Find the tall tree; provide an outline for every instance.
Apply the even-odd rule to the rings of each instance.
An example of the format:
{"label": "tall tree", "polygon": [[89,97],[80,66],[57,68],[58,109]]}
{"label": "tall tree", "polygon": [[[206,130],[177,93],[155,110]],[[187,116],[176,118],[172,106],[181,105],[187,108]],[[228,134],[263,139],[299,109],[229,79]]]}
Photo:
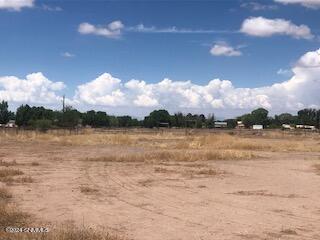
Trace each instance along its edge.
{"label": "tall tree", "polygon": [[16,112],[16,124],[19,126],[27,126],[29,123],[31,119],[32,115],[31,108],[30,106],[26,104],[27,105],[22,105],[19,107],[18,108]]}
{"label": "tall tree", "polygon": [[11,114],[9,110],[8,109],[8,103],[4,101],[0,102],[0,124],[4,124],[8,123],[8,122],[10,119]]}
{"label": "tall tree", "polygon": [[167,110],[162,109],[160,110],[154,110],[154,111],[150,113],[148,117],[145,117],[144,124],[147,127],[158,127],[163,125],[164,124],[169,124],[170,126],[170,115]]}
{"label": "tall tree", "polygon": [[266,109],[262,108],[258,108],[258,109],[252,111],[251,114],[252,119],[253,123],[253,124],[257,124],[265,126],[267,125],[269,121],[268,120],[268,111]]}
{"label": "tall tree", "polygon": [[299,123],[306,125],[310,125],[317,126],[318,124],[318,120],[317,122],[318,116],[318,111],[315,109],[303,109],[299,111],[298,112],[298,119]]}

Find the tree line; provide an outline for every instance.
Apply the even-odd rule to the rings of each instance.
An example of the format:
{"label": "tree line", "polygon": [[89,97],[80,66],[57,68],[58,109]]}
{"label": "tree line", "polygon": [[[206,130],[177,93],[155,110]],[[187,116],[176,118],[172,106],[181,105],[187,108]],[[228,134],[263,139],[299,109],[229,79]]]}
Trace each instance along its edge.
{"label": "tree line", "polygon": [[[121,128],[134,127],[145,127],[149,128],[158,127],[197,128],[213,128],[216,120],[213,113],[206,116],[203,114],[184,114],[180,112],[170,115],[168,111],[163,109],[153,111],[147,116],[143,120],[139,120],[130,116],[114,116],[102,111],[97,111],[91,110],[83,113],[69,106],[60,111],[48,109],[43,107],[32,107],[27,104],[19,106],[15,112],[8,111],[8,102],[2,101],[0,104],[0,124],[6,124],[11,120],[15,120],[15,124],[24,128],[45,130],[52,128],[74,128],[78,126],[89,126],[97,128],[110,127],[117,127]],[[298,111],[296,116],[289,113],[284,113],[271,117],[266,109],[262,108],[258,108],[249,113],[233,119],[225,119],[228,128],[235,128],[240,120],[248,128],[255,124],[262,125],[269,128],[279,128],[284,124],[297,125],[295,124],[312,125],[319,128],[320,116],[320,110],[309,108]]]}

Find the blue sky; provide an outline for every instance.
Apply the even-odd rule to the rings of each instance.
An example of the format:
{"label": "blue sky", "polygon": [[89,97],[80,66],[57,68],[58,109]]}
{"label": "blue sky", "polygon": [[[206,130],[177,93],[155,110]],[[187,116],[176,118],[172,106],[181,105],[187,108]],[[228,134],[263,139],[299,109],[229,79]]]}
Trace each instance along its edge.
{"label": "blue sky", "polygon": [[[135,108],[142,113],[152,108],[166,107],[174,111],[180,110],[201,112],[220,111],[222,115],[232,115],[232,112],[244,111],[261,105],[275,112],[282,110],[295,111],[297,107],[282,108],[272,103],[263,105],[260,100],[255,104],[233,105],[218,94],[210,93],[214,99],[222,99],[222,105],[213,103],[211,98],[208,104],[194,104],[184,105],[182,100],[170,106],[159,99],[164,96],[152,90],[133,96],[124,85],[109,89],[111,78],[121,79],[121,85],[133,79],[156,85],[165,78],[170,78],[173,82],[190,80],[195,86],[206,86],[212,79],[229,80],[235,89],[247,88],[254,89],[286,81],[296,74],[289,72],[294,68],[301,57],[308,52],[315,51],[319,48],[320,23],[319,4],[306,6],[303,0],[298,4],[288,4],[287,0],[253,2],[249,1],[88,1],[40,1],[24,0],[30,5],[17,8],[8,5],[0,7],[0,77],[13,76],[20,80],[26,79],[26,75],[39,72],[50,82],[64,82],[65,89],[53,90],[57,100],[64,93],[73,105],[78,106],[82,109],[106,109],[116,113],[119,107],[125,111]],[[293,26],[281,25],[279,31],[271,33],[260,32],[260,36],[253,34],[252,29],[240,31],[246,19],[258,20],[260,16],[263,21],[279,19],[289,22]],[[79,86],[93,87],[89,84],[104,73],[109,73],[110,77],[99,82],[102,92],[84,93],[85,97],[76,93]],[[8,86],[8,78],[0,82],[0,97],[5,98],[14,104],[19,104],[24,98],[15,99]],[[97,33],[97,29],[108,29],[108,24],[116,21],[121,23],[119,31],[108,36]],[[131,96],[117,104],[108,102],[109,97],[119,88],[121,92]],[[35,99],[29,94],[25,99],[31,104],[40,104],[55,105],[54,101]],[[148,105],[134,104],[134,99],[140,95],[148,95],[143,101],[155,100]],[[320,100],[316,98],[307,102],[301,102],[300,107],[318,106]],[[88,100],[83,98],[97,94],[101,97],[107,96],[107,100],[95,99]],[[84,22],[96,29],[81,31],[80,26]],[[309,33],[301,32],[303,24],[309,29]],[[143,31],[139,30],[139,24],[143,24]],[[269,99],[274,95],[264,93]],[[217,52],[212,53],[215,45]],[[237,53],[230,55],[230,50]],[[16,85],[15,90],[20,90]],[[188,88],[182,88],[188,92]]]}

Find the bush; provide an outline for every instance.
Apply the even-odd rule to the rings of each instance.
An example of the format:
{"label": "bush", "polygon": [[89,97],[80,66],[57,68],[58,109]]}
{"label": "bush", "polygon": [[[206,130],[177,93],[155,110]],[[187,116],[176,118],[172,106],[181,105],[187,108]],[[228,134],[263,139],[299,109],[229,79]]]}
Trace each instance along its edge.
{"label": "bush", "polygon": [[45,119],[41,119],[39,120],[35,120],[31,122],[31,124],[33,127],[33,128],[38,130],[42,132],[46,132],[48,129],[52,128],[52,121],[50,120]]}

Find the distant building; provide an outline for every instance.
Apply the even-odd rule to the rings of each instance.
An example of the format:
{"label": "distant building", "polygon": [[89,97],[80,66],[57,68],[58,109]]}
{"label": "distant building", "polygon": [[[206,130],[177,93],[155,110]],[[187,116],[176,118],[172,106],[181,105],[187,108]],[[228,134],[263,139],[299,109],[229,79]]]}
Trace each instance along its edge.
{"label": "distant building", "polygon": [[214,127],[217,128],[227,128],[228,124],[227,126],[227,122],[214,122]]}
{"label": "distant building", "polygon": [[245,128],[245,126],[242,121],[237,121],[237,125],[236,128],[243,129]]}
{"label": "distant building", "polygon": [[262,130],[263,129],[263,125],[253,125],[252,128],[254,130]]}
{"label": "distant building", "polygon": [[159,128],[169,128],[170,126],[170,124],[166,122],[159,122],[158,125]]}
{"label": "distant building", "polygon": [[299,129],[312,130],[312,131],[316,130],[316,127],[311,125],[296,125],[296,128]]}
{"label": "distant building", "polygon": [[287,130],[292,130],[295,128],[293,127],[289,124],[282,124],[282,129]]}
{"label": "distant building", "polygon": [[9,122],[4,126],[7,128],[14,128],[18,126],[16,125],[14,120],[9,120]]}

